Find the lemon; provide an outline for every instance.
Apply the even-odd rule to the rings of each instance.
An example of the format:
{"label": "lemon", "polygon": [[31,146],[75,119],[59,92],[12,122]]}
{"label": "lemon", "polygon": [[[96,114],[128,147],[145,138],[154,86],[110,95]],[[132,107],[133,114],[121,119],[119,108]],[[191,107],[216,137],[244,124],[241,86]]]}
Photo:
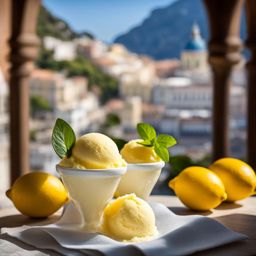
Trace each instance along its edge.
{"label": "lemon", "polygon": [[17,209],[23,214],[28,216],[37,218],[46,217],[52,214],[58,210],[68,199],[68,195],[64,186],[60,180],[56,177],[50,174],[43,172],[33,172],[22,176],[17,179],[13,185],[12,188],[7,191],[6,194],[12,201]]}
{"label": "lemon", "polygon": [[176,194],[183,203],[185,205],[189,208],[196,210],[208,210],[217,207],[220,203],[226,199],[226,195],[224,186],[221,180],[213,172],[206,168],[195,166],[184,169],[177,177],[169,181],[169,186],[174,190]]}
{"label": "lemon", "polygon": [[227,200],[232,202],[243,199],[255,193],[256,183],[256,177],[255,173],[251,167],[243,161],[233,158],[223,158],[214,162],[209,168],[221,179],[224,184],[227,195]]}

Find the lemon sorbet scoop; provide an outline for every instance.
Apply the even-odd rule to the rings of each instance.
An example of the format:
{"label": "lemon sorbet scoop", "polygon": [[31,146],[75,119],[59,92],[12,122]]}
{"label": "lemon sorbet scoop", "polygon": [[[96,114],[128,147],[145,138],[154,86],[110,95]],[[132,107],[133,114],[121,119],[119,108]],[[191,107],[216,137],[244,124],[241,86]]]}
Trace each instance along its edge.
{"label": "lemon sorbet scoop", "polygon": [[124,158],[127,163],[146,163],[159,162],[162,160],[161,159],[156,153],[154,149],[154,147],[147,147],[140,144],[137,142],[141,142],[144,140],[138,139],[134,140],[129,141],[131,142],[126,143],[121,152],[122,157]]}
{"label": "lemon sorbet scoop", "polygon": [[126,166],[126,163],[121,156],[115,143],[112,139],[105,135],[100,133],[89,133],[80,137],[76,142],[72,150],[72,154],[70,158],[64,158],[60,163],[61,166],[66,167],[82,169],[104,169],[117,168]]}
{"label": "lemon sorbet scoop", "polygon": [[103,224],[103,232],[117,240],[126,241],[142,241],[147,240],[151,237],[157,234],[157,229],[155,223],[155,217],[152,209],[147,202],[139,198],[134,194],[128,194],[118,198],[107,206],[104,211]]}

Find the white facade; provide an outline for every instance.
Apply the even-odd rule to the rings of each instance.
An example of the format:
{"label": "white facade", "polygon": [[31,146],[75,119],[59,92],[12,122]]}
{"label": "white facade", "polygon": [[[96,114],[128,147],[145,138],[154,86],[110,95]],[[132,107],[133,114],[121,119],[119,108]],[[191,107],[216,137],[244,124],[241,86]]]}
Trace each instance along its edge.
{"label": "white facade", "polygon": [[30,166],[32,171],[45,171],[50,173],[56,175],[56,165],[60,160],[54,151],[51,144],[30,143]]}
{"label": "white facade", "polygon": [[89,124],[90,120],[88,116],[91,112],[96,111],[99,107],[99,101],[97,97],[92,93],[88,92],[87,85],[87,79],[80,77],[67,78],[62,74],[44,70],[35,70],[32,75],[30,81],[30,95],[39,96],[45,99],[49,103],[52,110],[50,114],[52,119],[61,118],[65,120],[70,123],[74,130],[78,133],[86,129]]}
{"label": "white facade", "polygon": [[55,37],[46,36],[43,40],[44,46],[46,49],[54,51],[53,52],[53,58],[58,61],[65,60],[73,60],[77,55],[77,48],[76,44],[72,41],[64,41],[54,38]]}
{"label": "white facade", "polygon": [[85,78],[81,77],[66,78],[63,74],[55,72],[48,70],[42,70],[38,69],[38,70],[33,71],[29,82],[30,88],[30,95],[33,96],[37,95],[45,99],[50,105],[53,110],[60,108],[69,108],[76,104],[80,100],[85,98],[87,93],[87,81]]}
{"label": "white facade", "polygon": [[0,183],[0,193],[2,190],[2,192],[9,188],[9,183],[10,179],[9,164],[9,157],[10,159],[9,150],[9,109],[8,94],[9,96],[8,88],[7,84],[4,78],[1,69],[0,71],[0,146],[1,144],[0,151],[0,170],[1,174]]}
{"label": "white facade", "polygon": [[138,123],[142,122],[142,101],[140,97],[138,97],[134,96],[134,97],[127,98],[124,103],[124,106],[121,115],[121,122],[124,129],[130,130],[134,130],[136,127]]}
{"label": "white facade", "polygon": [[207,70],[208,68],[208,59],[207,61],[208,56],[206,51],[194,52],[187,51],[183,51],[181,55],[181,60],[182,68],[184,69],[200,71],[202,72]]}
{"label": "white facade", "polygon": [[[212,110],[213,95],[212,88],[211,84],[198,84],[194,83],[191,79],[187,78],[177,77],[173,77],[171,78],[158,80],[155,85],[153,91],[153,103],[163,105],[168,109],[182,109],[186,110],[199,109]],[[245,89],[242,87],[233,85],[231,88],[231,112],[239,114],[245,112]]]}
{"label": "white facade", "polygon": [[133,72],[128,72],[128,71],[123,73],[119,76],[120,84],[120,94],[123,98],[127,98],[135,96],[137,96],[141,98],[143,102],[150,102],[152,99],[152,92],[154,83],[153,82],[155,78],[155,67],[149,62],[145,62],[141,61],[139,66],[135,68],[135,66]]}
{"label": "white facade", "polygon": [[78,53],[83,55],[88,58],[93,60],[103,56],[107,51],[108,48],[107,45],[100,41],[96,40],[77,40],[77,38],[75,42],[76,44]]}
{"label": "white facade", "polygon": [[56,113],[55,114],[55,118],[61,118],[68,122],[72,127],[76,133],[80,134],[90,126],[91,118],[91,116],[94,111],[96,112],[99,107],[99,103],[98,99],[94,94],[90,93],[88,93],[86,97],[79,102],[76,102],[73,107],[68,109],[62,108],[57,109]]}

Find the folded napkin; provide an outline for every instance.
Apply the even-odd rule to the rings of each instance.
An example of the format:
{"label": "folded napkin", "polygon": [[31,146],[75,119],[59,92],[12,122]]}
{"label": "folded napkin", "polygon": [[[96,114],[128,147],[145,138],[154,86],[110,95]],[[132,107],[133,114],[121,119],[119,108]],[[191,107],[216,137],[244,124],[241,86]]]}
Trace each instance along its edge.
{"label": "folded napkin", "polygon": [[60,220],[57,223],[45,226],[24,226],[16,228],[3,228],[0,233],[5,233],[37,248],[42,249],[50,249],[65,255],[79,256],[84,255],[96,256],[100,255],[113,256],[137,256],[141,255],[152,256],[158,255],[165,256],[170,256],[187,255],[196,252],[247,238],[245,235],[232,231],[213,219],[201,216],[180,216],[176,215],[163,205],[158,203],[150,203],[156,217],[156,223],[159,233],[159,235],[150,241],[135,243],[127,243],[119,242],[101,234],[97,234],[87,233],[80,231],[76,228],[81,220],[80,214],[76,209],[73,204],[69,204]]}

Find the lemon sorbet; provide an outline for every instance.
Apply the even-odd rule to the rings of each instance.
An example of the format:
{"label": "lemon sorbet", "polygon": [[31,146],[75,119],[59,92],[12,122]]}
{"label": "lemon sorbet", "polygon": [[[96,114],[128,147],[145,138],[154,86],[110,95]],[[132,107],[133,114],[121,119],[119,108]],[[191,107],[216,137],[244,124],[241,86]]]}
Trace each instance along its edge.
{"label": "lemon sorbet", "polygon": [[72,149],[72,154],[70,158],[65,158],[60,162],[60,166],[81,169],[106,169],[122,167],[126,166],[126,162],[122,158],[114,141],[107,136],[103,134],[99,133],[89,133],[82,136],[76,141],[74,146]]}
{"label": "lemon sorbet", "polygon": [[118,198],[107,206],[104,211],[103,222],[103,232],[117,240],[128,241],[141,241],[146,240],[151,237],[157,234],[157,229],[155,223],[155,218],[154,213],[152,209],[147,202],[139,198],[134,194],[129,194]]}
{"label": "lemon sorbet", "polygon": [[147,147],[140,144],[137,142],[141,142],[144,140],[138,139],[134,140],[132,140],[126,144],[120,152],[122,156],[127,163],[146,163],[159,162],[162,160],[161,159],[156,153],[154,149],[154,147]]}

